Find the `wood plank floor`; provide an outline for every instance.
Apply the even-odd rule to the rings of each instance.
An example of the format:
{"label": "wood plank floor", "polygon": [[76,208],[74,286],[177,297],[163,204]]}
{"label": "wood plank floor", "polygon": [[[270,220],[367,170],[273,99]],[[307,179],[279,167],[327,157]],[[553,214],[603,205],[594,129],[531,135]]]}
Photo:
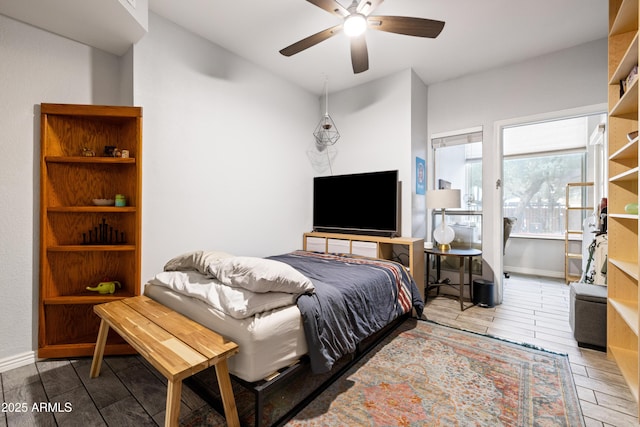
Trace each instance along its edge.
{"label": "wood plank floor", "polygon": [[[614,362],[608,359],[603,352],[579,348],[573,337],[568,320],[569,289],[562,281],[512,275],[505,283],[503,304],[494,308],[473,307],[461,312],[457,301],[446,297],[429,298],[425,312],[430,320],[460,328],[497,336],[517,342],[525,342],[551,350],[568,354],[587,426],[637,426],[637,406]],[[100,377],[89,381],[90,358],[63,360],[45,360],[0,374],[2,404],[15,404],[26,405],[27,412],[7,411],[0,412],[0,427],[27,426],[149,426],[163,425],[166,394],[166,380],[139,356],[106,357]],[[182,397],[181,418],[207,404],[185,385]],[[51,404],[40,411],[33,411],[34,404]],[[72,405],[70,412],[65,412],[67,401]]]}
{"label": "wood plank floor", "polygon": [[512,274],[510,278],[505,280],[503,303],[493,308],[471,307],[461,312],[458,300],[442,296],[428,298],[425,312],[429,320],[459,328],[494,336],[517,342],[532,344],[542,348],[568,355],[587,427],[620,426],[638,426],[637,405],[615,363],[607,357],[605,352],[580,348],[574,338],[569,322],[569,287],[561,280],[527,276],[517,276]]}

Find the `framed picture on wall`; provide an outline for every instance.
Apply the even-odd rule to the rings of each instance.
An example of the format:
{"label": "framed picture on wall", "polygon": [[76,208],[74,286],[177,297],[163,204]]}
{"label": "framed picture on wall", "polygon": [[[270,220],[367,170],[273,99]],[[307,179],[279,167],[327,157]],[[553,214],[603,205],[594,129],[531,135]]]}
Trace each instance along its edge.
{"label": "framed picture on wall", "polygon": [[419,157],[416,157],[416,195],[424,195],[426,187],[426,164],[425,160]]}

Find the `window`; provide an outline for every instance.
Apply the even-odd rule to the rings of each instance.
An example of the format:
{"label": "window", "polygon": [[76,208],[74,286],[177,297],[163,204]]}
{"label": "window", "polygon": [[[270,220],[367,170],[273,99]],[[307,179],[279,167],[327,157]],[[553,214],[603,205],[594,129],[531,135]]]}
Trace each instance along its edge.
{"label": "window", "polygon": [[436,189],[440,180],[448,181],[453,189],[461,189],[462,199],[462,210],[482,211],[482,128],[475,128],[446,135],[433,135],[432,140],[432,146],[434,151],[435,183]]}
{"label": "window", "polygon": [[603,120],[601,115],[593,115],[503,128],[503,148],[504,152],[503,175],[504,179],[503,200],[503,213],[505,217],[515,217],[517,220],[510,235],[533,237],[559,238],[564,236],[565,223],[566,183],[587,181],[590,174],[588,170],[588,142],[590,134],[596,124]]}
{"label": "window", "polygon": [[560,153],[504,159],[504,216],[517,218],[512,234],[558,237],[564,236],[565,191],[566,184],[570,182],[584,182],[586,152],[580,153],[569,153]]}

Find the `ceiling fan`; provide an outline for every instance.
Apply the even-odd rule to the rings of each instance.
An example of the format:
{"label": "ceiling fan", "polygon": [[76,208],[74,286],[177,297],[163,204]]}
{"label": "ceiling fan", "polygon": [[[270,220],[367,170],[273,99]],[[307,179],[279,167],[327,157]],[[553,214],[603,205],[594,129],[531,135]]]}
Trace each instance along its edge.
{"label": "ceiling fan", "polygon": [[443,21],[412,17],[394,16],[373,16],[369,15],[385,0],[353,0],[350,6],[346,8],[335,0],[306,0],[324,10],[343,19],[342,23],[319,32],[301,40],[281,50],[282,55],[289,57],[317,44],[343,31],[351,38],[351,55],[353,70],[356,75],[369,69],[368,52],[364,34],[367,28],[388,32],[419,37],[436,38],[440,33],[445,25]]}

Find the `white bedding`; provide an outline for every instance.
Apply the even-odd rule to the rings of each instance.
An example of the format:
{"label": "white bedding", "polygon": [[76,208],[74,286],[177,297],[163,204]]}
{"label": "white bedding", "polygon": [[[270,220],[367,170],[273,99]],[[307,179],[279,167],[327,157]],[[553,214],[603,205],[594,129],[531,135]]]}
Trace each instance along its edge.
{"label": "white bedding", "polygon": [[226,314],[236,319],[243,319],[259,313],[294,304],[298,294],[279,292],[254,292],[245,288],[229,286],[222,283],[217,279],[200,273],[196,271],[166,271],[156,275],[149,283],[168,288],[177,293],[203,301],[213,308]]}
{"label": "white bedding", "polygon": [[[232,374],[246,381],[253,382],[267,377],[276,371],[295,362],[303,355],[307,353],[307,349],[300,311],[293,301],[285,305],[261,313],[257,313],[241,318],[236,318],[212,304],[208,294],[211,289],[205,287],[190,289],[196,293],[192,297],[178,291],[181,286],[194,286],[193,282],[206,277],[197,272],[175,272],[162,272],[144,288],[145,295],[230,339],[239,345],[239,353],[228,360],[229,369]],[[234,298],[216,298],[220,300],[228,299],[243,306],[241,300],[236,293]],[[258,304],[249,304],[247,310],[252,311]],[[174,290],[166,284],[173,282]],[[251,293],[250,298],[261,294]],[[186,282],[185,274],[190,275]],[[268,298],[272,304],[275,299]],[[207,278],[206,282],[211,282],[211,278]],[[168,282],[162,284],[157,281]]]}

